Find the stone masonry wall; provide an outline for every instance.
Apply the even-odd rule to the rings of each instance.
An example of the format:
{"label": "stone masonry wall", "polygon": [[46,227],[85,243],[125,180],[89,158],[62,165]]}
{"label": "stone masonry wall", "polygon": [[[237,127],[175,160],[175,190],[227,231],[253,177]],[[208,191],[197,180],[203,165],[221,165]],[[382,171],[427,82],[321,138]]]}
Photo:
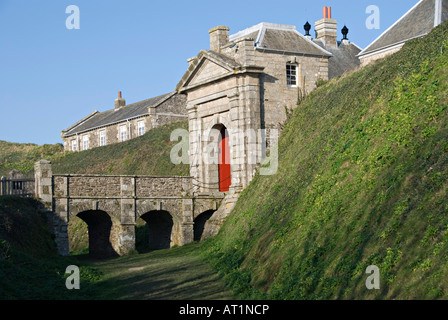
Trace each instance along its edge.
{"label": "stone masonry wall", "polygon": [[[305,56],[297,54],[292,54],[276,53],[267,51],[255,50],[254,45],[254,41],[245,39],[239,42],[238,51],[234,47],[227,47],[222,50],[222,53],[234,59],[243,65],[254,65],[264,67],[264,71],[260,78],[261,102],[261,107],[264,112],[264,125],[268,128],[278,128],[286,119],[285,106],[289,109],[296,107],[300,89],[305,96],[315,89],[318,80],[328,80],[328,67],[329,59],[324,57]],[[298,66],[298,85],[293,87],[287,87],[286,66],[289,63]]]}
{"label": "stone masonry wall", "polygon": [[117,197],[121,198],[126,197],[132,198],[133,197],[178,197],[183,194],[186,195],[191,189],[191,178],[187,177],[158,177],[126,176],[110,176],[88,175],[54,175],[54,198],[67,197],[71,198],[82,197],[94,198]]}

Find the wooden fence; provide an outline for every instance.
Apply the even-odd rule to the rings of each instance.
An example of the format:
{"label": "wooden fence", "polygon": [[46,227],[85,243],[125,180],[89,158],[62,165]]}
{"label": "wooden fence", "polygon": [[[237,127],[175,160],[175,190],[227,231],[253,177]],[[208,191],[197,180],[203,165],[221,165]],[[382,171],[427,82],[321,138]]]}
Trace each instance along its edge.
{"label": "wooden fence", "polygon": [[35,197],[35,179],[10,179],[2,177],[0,180],[0,196],[6,196],[11,195],[23,197]]}

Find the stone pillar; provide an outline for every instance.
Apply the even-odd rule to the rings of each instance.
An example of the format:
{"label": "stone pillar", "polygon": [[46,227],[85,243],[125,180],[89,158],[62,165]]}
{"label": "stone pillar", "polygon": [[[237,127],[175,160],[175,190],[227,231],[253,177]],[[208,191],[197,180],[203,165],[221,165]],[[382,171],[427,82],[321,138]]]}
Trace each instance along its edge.
{"label": "stone pillar", "polygon": [[194,229],[193,206],[193,199],[183,199],[182,202],[182,214],[183,218],[182,223],[182,245],[188,244],[194,241]]}
{"label": "stone pillar", "polygon": [[135,250],[135,224],[131,224],[125,225],[121,224],[121,229],[118,234],[119,255],[126,255],[130,253],[134,250]]}
{"label": "stone pillar", "polygon": [[189,120],[189,133],[190,131],[189,140],[189,147],[190,169],[190,175],[194,180],[193,185],[195,186],[193,192],[200,192],[199,180],[201,179],[200,174],[200,169],[202,161],[201,156],[202,153],[200,149],[201,147],[201,121],[198,117],[197,106],[193,105],[188,105],[187,108]]}
{"label": "stone pillar", "polygon": [[118,234],[118,250],[120,255],[124,255],[128,254],[135,249],[135,226],[136,204],[135,198],[136,196],[136,177],[120,177],[121,189],[121,223],[120,230]]}
{"label": "stone pillar", "polygon": [[68,234],[69,212],[69,176],[65,176],[67,177],[63,177],[63,182],[60,189],[61,193],[60,196],[63,198],[56,198],[54,201],[53,212],[51,213],[52,219],[53,231],[58,254],[64,256],[69,256],[69,243]]}
{"label": "stone pillar", "polygon": [[53,197],[52,182],[52,169],[51,162],[45,160],[41,160],[36,162],[34,166],[35,178],[35,186],[36,198],[43,202],[48,209],[52,208]]}
{"label": "stone pillar", "polygon": [[0,180],[0,196],[6,195],[6,178],[2,176]]}
{"label": "stone pillar", "polygon": [[238,91],[236,91],[228,96],[229,100],[231,125],[228,129],[230,139],[229,144],[231,155],[231,189],[240,188],[242,183],[243,168],[245,167],[244,151],[245,147],[244,140],[240,138],[244,135],[246,128],[246,123],[245,114],[243,108],[240,104],[240,95]]}

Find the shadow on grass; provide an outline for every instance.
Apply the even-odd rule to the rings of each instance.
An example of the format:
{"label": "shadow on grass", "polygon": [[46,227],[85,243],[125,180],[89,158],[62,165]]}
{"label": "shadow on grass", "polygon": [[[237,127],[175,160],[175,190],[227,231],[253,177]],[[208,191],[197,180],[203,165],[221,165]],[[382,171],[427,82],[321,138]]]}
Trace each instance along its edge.
{"label": "shadow on grass", "polygon": [[214,300],[233,299],[229,289],[225,287],[224,283],[207,263],[200,256],[200,244],[194,243],[186,246],[163,250],[158,250],[143,254],[135,254],[127,256],[100,260],[92,258],[85,254],[74,256],[79,261],[99,270],[103,275],[102,279],[95,284],[95,291],[100,293],[96,299],[121,300]]}

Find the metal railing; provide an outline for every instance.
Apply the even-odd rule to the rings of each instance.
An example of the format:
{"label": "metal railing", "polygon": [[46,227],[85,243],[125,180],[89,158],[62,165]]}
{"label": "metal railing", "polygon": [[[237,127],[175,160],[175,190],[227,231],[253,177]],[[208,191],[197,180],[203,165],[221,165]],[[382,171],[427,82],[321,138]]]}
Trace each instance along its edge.
{"label": "metal railing", "polygon": [[1,176],[0,183],[0,196],[11,196],[9,195],[24,197],[35,197],[35,179],[9,179]]}

